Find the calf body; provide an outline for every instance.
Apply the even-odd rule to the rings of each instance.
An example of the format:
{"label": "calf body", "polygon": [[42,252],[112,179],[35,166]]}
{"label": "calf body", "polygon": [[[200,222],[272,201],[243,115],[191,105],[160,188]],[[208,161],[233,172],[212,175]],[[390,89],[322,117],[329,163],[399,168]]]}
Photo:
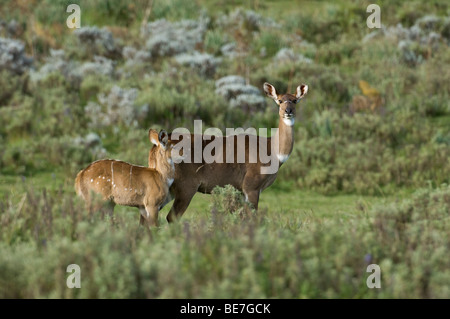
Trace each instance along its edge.
{"label": "calf body", "polygon": [[[151,226],[157,226],[159,210],[166,200],[169,193],[169,188],[173,182],[175,169],[171,156],[171,148],[166,148],[167,138],[167,133],[161,130],[155,144],[158,149],[156,151],[156,165],[154,169],[130,164],[122,161],[107,159],[94,162],[78,173],[75,182],[76,193],[85,200],[87,205],[90,205],[93,194],[99,194],[104,201],[108,201],[112,203],[114,208],[115,204],[140,208],[141,217],[141,224],[145,222]],[[149,134],[155,134],[153,131]]]}

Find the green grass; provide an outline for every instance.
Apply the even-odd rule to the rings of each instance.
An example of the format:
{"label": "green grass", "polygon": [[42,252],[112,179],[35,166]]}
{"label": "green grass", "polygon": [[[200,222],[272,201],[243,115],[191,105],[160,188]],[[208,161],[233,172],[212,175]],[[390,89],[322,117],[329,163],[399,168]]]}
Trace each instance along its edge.
{"label": "green grass", "polygon": [[[279,179],[272,186],[262,192],[258,208],[269,215],[277,214],[288,220],[291,216],[308,214],[320,218],[348,218],[358,214],[363,210],[370,209],[373,205],[394,200],[398,200],[406,198],[412,192],[404,190],[389,196],[376,196],[345,194],[327,196],[316,192],[298,189],[290,182],[284,182]],[[55,192],[61,190],[68,196],[76,197],[75,191],[73,187],[74,180],[65,173],[61,172],[39,173],[34,176],[28,176],[0,175],[0,198],[7,195],[12,201],[21,199],[27,191],[45,189],[50,192]],[[212,203],[211,195],[196,193],[181,220],[192,221],[209,216]],[[124,215],[135,216],[137,224],[139,219],[139,211],[131,207],[116,206],[115,215]],[[167,223],[165,219],[173,203],[171,200],[160,212],[159,218],[162,225]]]}

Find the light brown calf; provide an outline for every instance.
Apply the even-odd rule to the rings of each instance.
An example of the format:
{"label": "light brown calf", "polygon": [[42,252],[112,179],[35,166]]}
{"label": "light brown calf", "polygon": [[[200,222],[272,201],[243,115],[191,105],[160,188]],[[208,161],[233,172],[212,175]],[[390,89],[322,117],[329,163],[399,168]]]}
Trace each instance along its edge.
{"label": "light brown calf", "polygon": [[85,200],[87,206],[90,206],[92,194],[96,194],[101,195],[102,199],[110,202],[113,210],[115,204],[139,208],[141,216],[141,224],[146,223],[150,226],[157,226],[158,222],[158,213],[166,198],[169,193],[169,189],[174,179],[174,174],[175,170],[171,155],[172,146],[168,146],[168,133],[163,130],[158,134],[155,130],[149,129],[149,137],[155,146],[154,154],[155,158],[154,163],[154,168],[133,165],[122,161],[108,159],[96,161],[78,173],[75,182],[75,187],[77,194]]}

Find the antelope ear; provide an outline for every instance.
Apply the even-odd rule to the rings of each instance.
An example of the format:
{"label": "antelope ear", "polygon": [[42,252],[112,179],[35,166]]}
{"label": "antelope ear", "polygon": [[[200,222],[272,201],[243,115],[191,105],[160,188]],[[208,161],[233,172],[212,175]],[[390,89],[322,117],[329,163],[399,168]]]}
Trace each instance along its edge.
{"label": "antelope ear", "polygon": [[265,82],[263,87],[264,89],[265,94],[269,97],[275,100],[275,102],[278,98],[275,87],[274,86],[267,82]]}
{"label": "antelope ear", "polygon": [[167,144],[168,140],[168,135],[167,131],[163,130],[161,130],[158,135],[158,139],[162,146],[165,148]]}
{"label": "antelope ear", "polygon": [[158,133],[157,131],[153,129],[149,129],[149,138],[150,142],[156,145],[160,144],[159,143],[159,138]]}
{"label": "antelope ear", "polygon": [[308,86],[304,84],[303,84],[299,86],[298,85],[296,92],[296,97],[298,100],[304,97],[308,91]]}

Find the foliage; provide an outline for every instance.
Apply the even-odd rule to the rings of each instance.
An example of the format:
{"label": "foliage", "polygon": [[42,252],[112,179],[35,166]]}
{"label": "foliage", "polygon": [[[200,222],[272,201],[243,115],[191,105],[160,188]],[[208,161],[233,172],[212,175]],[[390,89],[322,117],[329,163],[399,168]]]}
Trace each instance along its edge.
{"label": "foliage", "polygon": [[[344,219],[334,218],[322,219],[308,213],[283,215],[271,211],[250,215],[243,219],[241,215],[228,212],[241,210],[242,196],[229,187],[217,191],[211,215],[171,225],[149,232],[138,226],[138,210],[110,216],[104,211],[85,210],[72,194],[61,189],[53,191],[30,189],[16,198],[6,198],[1,204],[0,222],[3,230],[0,236],[0,297],[7,298],[293,298],[448,298],[450,279],[447,268],[450,261],[447,252],[449,233],[450,190],[447,185],[435,190],[421,189],[408,200],[367,208],[363,206]],[[78,264],[81,268],[81,289],[68,289],[66,285],[67,274],[66,269],[69,264]],[[381,266],[381,289],[368,289],[366,268],[371,262]]]}
{"label": "foliage", "polygon": [[0,38],[0,70],[8,70],[14,73],[18,74],[22,74],[28,69],[29,69],[32,63],[32,59],[28,58],[25,54],[24,45],[21,41],[5,38]]}
{"label": "foliage", "polygon": [[[449,197],[450,169],[450,65],[448,4],[443,1],[381,1],[383,26],[380,30],[366,28],[366,4],[359,1],[303,2],[300,6],[275,1],[221,2],[220,6],[208,0],[192,1],[57,0],[29,1],[4,0],[0,6],[0,231],[0,297],[5,298],[372,298],[448,298]],[[297,210],[283,211],[283,203],[275,201],[257,213],[246,207],[242,194],[230,187],[214,190],[212,206],[174,224],[150,231],[138,226],[138,211],[124,208],[111,217],[103,209],[85,208],[75,196],[73,185],[75,174],[89,163],[106,156],[146,166],[150,144],[147,133],[150,127],[169,131],[182,126],[192,131],[194,120],[202,119],[204,128],[277,127],[278,119],[276,104],[264,95],[263,82],[273,83],[278,93],[293,92],[302,82],[309,86],[308,94],[297,106],[294,149],[288,161],[282,165],[275,183],[265,192],[283,193]],[[307,204],[314,208],[325,204],[303,195],[309,192],[341,196],[376,195],[378,204],[372,207],[357,202],[354,209],[339,210],[331,206],[326,216],[302,208]],[[67,266],[73,262],[82,265],[82,290],[69,290],[65,284]],[[378,263],[382,270],[382,290],[368,289],[365,283],[367,263]],[[67,5],[75,2],[82,7],[82,28],[73,32],[66,27]],[[403,202],[383,202],[382,197],[392,198],[403,192],[409,193]]]}

